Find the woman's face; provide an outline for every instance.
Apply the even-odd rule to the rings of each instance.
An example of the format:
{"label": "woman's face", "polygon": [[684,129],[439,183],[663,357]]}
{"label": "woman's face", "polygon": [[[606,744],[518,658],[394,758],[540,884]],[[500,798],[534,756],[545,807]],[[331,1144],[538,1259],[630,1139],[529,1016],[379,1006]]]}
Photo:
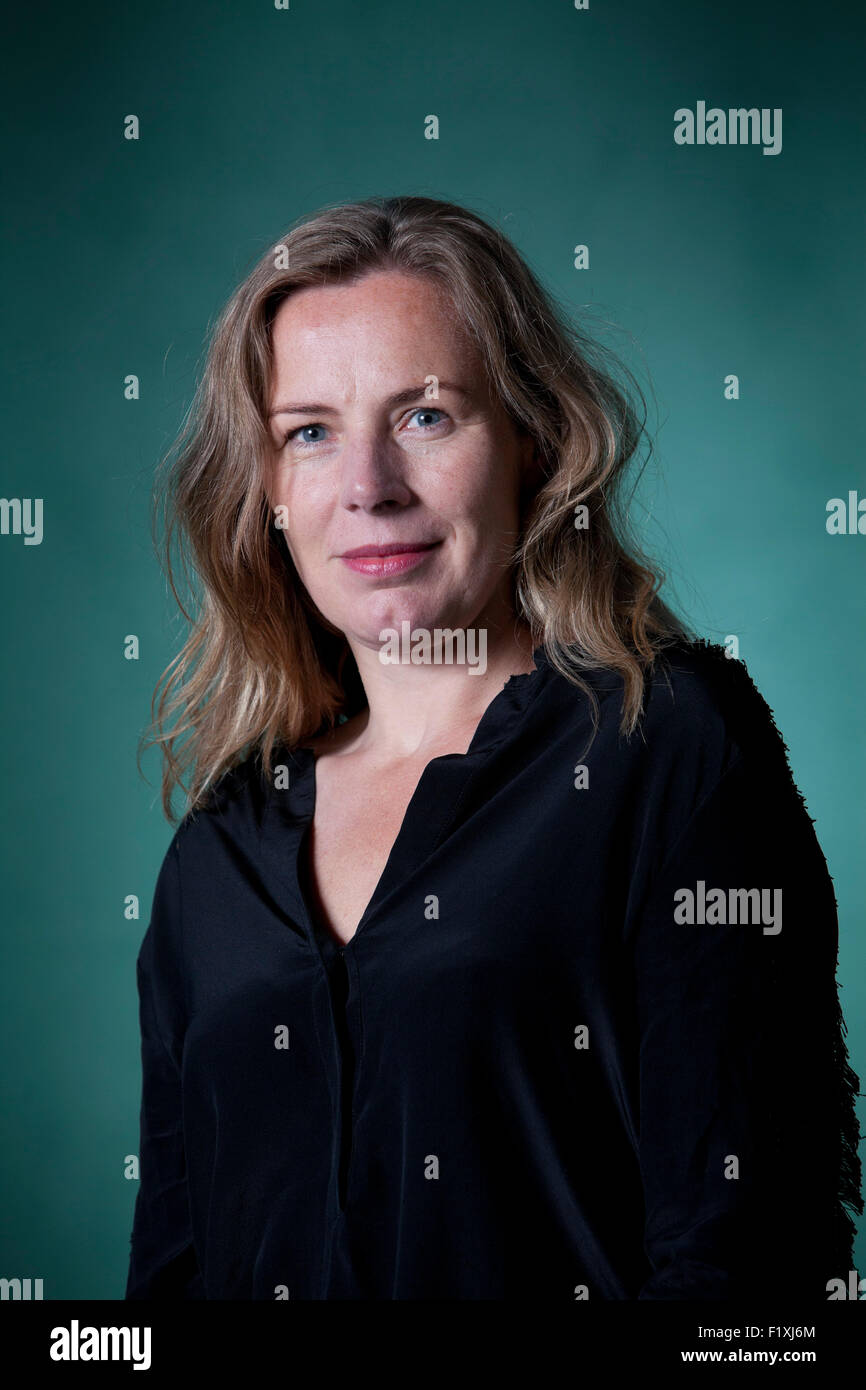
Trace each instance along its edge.
{"label": "woman's face", "polygon": [[[283,301],[274,323],[270,429],[275,449],[269,494],[297,572],[319,611],[354,644],[380,650],[382,629],[457,627],[487,628],[502,623],[511,612],[508,560],[518,535],[518,503],[521,469],[532,459],[532,440],[518,433],[486,385],[480,359],[437,283],[397,271],[376,271],[352,284],[304,288]],[[424,397],[432,377],[438,385],[438,398]],[[357,548],[373,548],[369,558],[351,558]],[[403,554],[384,555],[381,548],[403,546]]]}

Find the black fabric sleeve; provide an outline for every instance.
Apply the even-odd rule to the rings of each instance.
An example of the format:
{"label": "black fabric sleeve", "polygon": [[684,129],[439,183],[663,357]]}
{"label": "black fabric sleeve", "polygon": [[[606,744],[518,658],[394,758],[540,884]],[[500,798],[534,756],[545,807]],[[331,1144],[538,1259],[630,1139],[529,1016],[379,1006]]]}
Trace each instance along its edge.
{"label": "black fabric sleeve", "polygon": [[[645,1196],[645,1249],[654,1271],[637,1296],[642,1300],[773,1298],[827,1299],[827,1282],[852,1269],[853,1222],[846,1206],[862,1212],[854,1098],[859,1081],[848,1065],[836,980],[838,930],[832,882],[805,806],[783,759],[769,743],[767,754],[739,755],[695,811],[653,879],[631,939],[639,1028],[639,1157]],[[705,890],[724,889],[726,924],[677,921],[687,914],[689,889],[699,912],[701,881]],[[738,924],[731,923],[732,889],[769,889],[765,915],[737,899]]]}
{"label": "black fabric sleeve", "polygon": [[126,1300],[203,1299],[205,1295],[192,1237],[188,1200],[182,1114],[181,1055],[185,1014],[181,935],[181,902],[177,836],[166,854],[157,880],[149,925],[142,941],[137,962],[137,978],[140,1007],[142,1077],[139,1156],[140,1184],[136,1199],[126,1294]]}

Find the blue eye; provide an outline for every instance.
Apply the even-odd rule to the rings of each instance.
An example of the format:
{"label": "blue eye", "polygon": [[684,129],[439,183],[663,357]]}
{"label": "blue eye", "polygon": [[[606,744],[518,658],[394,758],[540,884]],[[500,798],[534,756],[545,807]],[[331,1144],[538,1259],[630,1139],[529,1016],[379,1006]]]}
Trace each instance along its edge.
{"label": "blue eye", "polygon": [[[411,414],[416,415],[439,415],[444,417],[444,412],[435,408],[418,408]],[[433,421],[434,425],[440,423],[437,421]]]}
{"label": "blue eye", "polygon": [[[327,427],[317,422],[295,428],[284,437],[284,448],[291,442],[295,442],[302,448],[312,448],[323,440],[319,438],[311,439],[304,437],[308,432],[323,431],[327,432]],[[445,416],[445,412],[437,408],[419,407],[412,412],[410,419],[416,416],[438,416],[442,419],[433,419],[431,423],[421,426],[422,430],[430,429],[438,425]]]}
{"label": "blue eye", "polygon": [[[286,445],[304,432],[308,431],[323,430],[328,428],[318,423],[302,426],[290,432],[286,437],[284,442]],[[317,440],[298,440],[302,447],[308,447],[321,441]]]}

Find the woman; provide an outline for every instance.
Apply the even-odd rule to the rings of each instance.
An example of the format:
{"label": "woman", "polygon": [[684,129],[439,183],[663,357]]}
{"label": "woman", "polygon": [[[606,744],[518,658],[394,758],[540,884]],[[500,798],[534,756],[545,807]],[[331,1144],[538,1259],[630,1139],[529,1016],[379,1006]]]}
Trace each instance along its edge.
{"label": "woman", "polygon": [[588,343],[563,321],[512,245],[468,210],[410,196],[331,208],[300,224],[249,275],[224,310],[171,477],[168,543],[180,525],[201,582],[200,614],[159,700],[156,736],[165,752],[164,806],[189,772],[186,812],[164,860],[139,958],[143,1072],[141,1166],[127,1294],[128,1299],[727,1299],[746,1294],[818,1297],[851,1267],[852,1209],[862,1211],[853,1093],[835,981],[837,934],[833,886],[769,711],[740,664],[689,635],[657,596],[659,578],[626,539],[616,491],[642,436],[635,410]]}

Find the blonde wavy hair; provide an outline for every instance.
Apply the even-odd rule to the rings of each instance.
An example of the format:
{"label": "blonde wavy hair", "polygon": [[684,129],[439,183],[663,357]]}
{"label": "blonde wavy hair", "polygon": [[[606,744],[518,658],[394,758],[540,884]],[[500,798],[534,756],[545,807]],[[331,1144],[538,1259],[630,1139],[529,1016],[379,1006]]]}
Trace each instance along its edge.
{"label": "blonde wavy hair", "polygon": [[[174,597],[191,629],[182,648],[160,677],[151,704],[151,725],[138,750],[157,745],[162,751],[162,805],[171,823],[174,787],[186,790],[185,815],[203,805],[222,774],[254,753],[269,777],[275,746],[294,747],[365,706],[366,701],[348,641],[320,614],[301,583],[271,510],[266,489],[273,446],[267,423],[272,363],[271,328],[280,303],[301,287],[351,282],[372,271],[393,269],[434,279],[476,346],[491,386],[518,429],[534,438],[539,466],[521,505],[520,535],[512,557],[513,607],[558,670],[594,700],[580,672],[604,667],[623,678],[621,731],[630,736],[642,713],[646,677],[667,645],[691,635],[658,595],[663,578],[630,537],[621,483],[645,433],[646,403],[633,375],[569,321],[505,236],[469,209],[429,197],[402,196],[335,205],[298,222],[259,261],[231,296],[214,327],[200,380],[178,437],[160,465],[154,499],[154,535]],[[175,541],[193,612],[189,613],[176,584]],[[642,419],[612,367],[618,366],[641,401]],[[589,525],[575,529],[575,508],[586,505]]]}

